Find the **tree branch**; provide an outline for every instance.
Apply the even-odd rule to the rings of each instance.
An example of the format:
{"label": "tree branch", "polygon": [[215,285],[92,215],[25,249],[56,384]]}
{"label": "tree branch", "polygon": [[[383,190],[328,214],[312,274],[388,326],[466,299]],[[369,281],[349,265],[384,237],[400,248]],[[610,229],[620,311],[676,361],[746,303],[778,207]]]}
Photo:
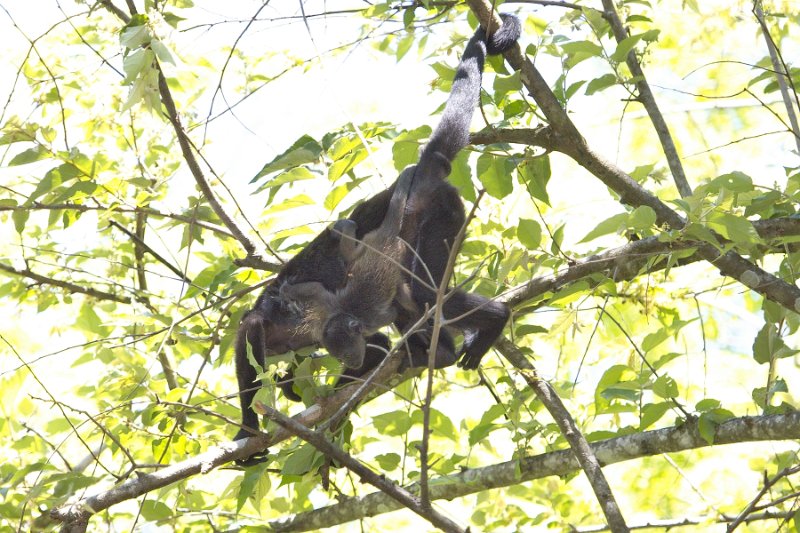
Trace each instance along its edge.
{"label": "tree branch", "polygon": [[84,294],[97,299],[114,301],[119,303],[128,304],[132,302],[131,298],[117,295],[88,287],[84,287],[76,284],[51,278],[34,272],[28,268],[19,269],[0,263],[0,270],[17,276],[26,277],[34,280],[40,283],[57,287],[64,289],[72,293],[77,293]]}
{"label": "tree branch", "polygon": [[[256,247],[252,242],[242,231],[226,211],[215,195],[198,162],[192,149],[192,144],[186,132],[181,123],[179,115],[161,66],[156,62],[156,67],[158,71],[158,84],[161,100],[166,110],[168,119],[173,126],[183,157],[199,189],[208,203],[225,226],[243,247],[248,256],[256,256]],[[125,23],[130,22],[130,17],[114,6],[110,0],[101,0],[101,4]]]}
{"label": "tree branch", "polygon": [[[533,278],[527,282],[505,292],[501,299],[513,307],[548,292],[553,292],[570,283],[582,280],[598,273],[611,272],[615,281],[631,280],[638,276],[640,267],[656,256],[669,254],[683,250],[699,247],[702,243],[682,240],[664,243],[657,235],[637,241],[633,241],[621,246],[576,261],[568,266],[561,272]],[[800,219],[786,217],[782,218],[754,221],[753,225],[760,237],[766,240],[779,240],[785,237],[800,236]],[[678,261],[679,266],[702,260],[699,254],[695,253]],[[786,250],[779,245],[765,249],[771,253]],[[670,263],[664,262],[651,268],[649,272],[666,267]]]}
{"label": "tree branch", "polygon": [[65,210],[81,212],[94,211],[99,211],[111,213],[127,213],[138,214],[140,213],[163,218],[173,219],[190,224],[194,224],[200,227],[216,233],[227,238],[234,238],[232,234],[226,229],[220,226],[185,215],[174,213],[165,213],[149,207],[135,207],[131,208],[119,207],[109,207],[100,205],[94,206],[73,203],[45,204],[34,202],[30,205],[17,205],[13,206],[5,205],[0,205],[0,212],[7,211]]}
{"label": "tree branch", "polygon": [[[262,433],[249,438],[219,445],[195,457],[148,474],[142,474],[137,478],[128,480],[106,491],[74,501],[52,510],[51,516],[54,520],[62,522],[64,531],[84,531],[91,516],[123,501],[132,499],[198,474],[204,474],[219,466],[233,461],[245,459],[255,454],[264,452],[268,448],[290,437],[291,433],[283,429],[279,429],[269,435]],[[354,381],[327,398],[321,398],[313,405],[293,417],[297,422],[307,426],[312,426],[332,416],[353,394],[360,384]],[[373,389],[387,383],[391,384],[401,381],[404,377],[396,374],[396,365],[388,365],[377,372],[373,384]]]}
{"label": "tree branch", "polygon": [[[568,449],[526,457],[481,468],[467,470],[431,480],[431,498],[448,500],[492,489],[501,488],[551,476],[566,476],[575,473],[580,467],[572,451]],[[680,426],[638,433],[591,443],[590,447],[602,466],[663,454],[709,447],[709,443],[701,436],[695,421],[689,421]],[[339,503],[270,522],[269,526],[280,532],[298,532],[330,527],[362,518],[390,512],[402,508],[399,504],[379,491],[360,497],[347,498]],[[755,441],[784,440],[800,439],[800,411],[787,414],[736,418],[728,420],[716,426],[713,442],[715,446]],[[413,493],[416,483],[406,487]]]}
{"label": "tree branch", "polygon": [[[678,190],[682,198],[692,195],[692,189],[688,182],[678,153],[667,124],[657,105],[656,100],[632,48],[626,56],[626,62],[634,78],[638,93],[638,99],[643,105],[649,116],[663,148],[669,166]],[[603,16],[609,23],[617,42],[621,42],[629,36],[616,10],[613,0],[602,0],[604,10]]]}
{"label": "tree branch", "polygon": [[[798,152],[800,152],[800,127],[792,100],[789,93],[789,89],[788,85],[793,83],[791,76],[787,74],[788,70],[772,37],[764,17],[761,0],[753,0],[754,5],[753,12],[759,24],[763,34],[778,85],[791,126]],[[795,90],[795,101],[797,101],[797,94]],[[800,108],[800,101],[798,105]]]}
{"label": "tree branch", "polygon": [[184,158],[194,179],[205,198],[225,226],[242,245],[248,256],[256,254],[256,247],[231,218],[217,198],[201,169],[192,149],[190,140],[181,123],[180,118],[165,77],[159,65],[157,67],[159,75],[158,84],[161,98],[167,112],[167,117],[172,124]]}
{"label": "tree branch", "polygon": [[357,475],[363,480],[379,489],[391,498],[427,520],[433,525],[444,531],[460,533],[466,532],[463,528],[422,502],[419,498],[382,475],[376,473],[325,439],[323,435],[308,428],[273,409],[261,404],[267,417],[278,424],[286,430],[311,444],[326,456],[336,461]]}
{"label": "tree branch", "polygon": [[[510,64],[521,73],[522,82],[531,93],[550,123],[550,130],[540,128],[525,131],[534,134],[535,142],[545,144],[548,149],[561,152],[570,157],[596,177],[619,196],[620,202],[634,207],[648,206],[656,213],[657,221],[674,229],[682,229],[687,224],[683,218],[654,195],[642,187],[626,173],[596,153],[589,147],[559,103],[542,76],[529,60],[523,56],[519,45],[515,44],[505,55]],[[721,253],[711,244],[703,244],[698,247],[699,256],[717,267],[723,275],[733,278],[767,298],[794,312],[800,311],[800,289],[767,272],[734,252]],[[491,13],[483,0],[468,0],[470,6],[482,20]],[[477,140],[491,138],[492,132],[472,137]],[[513,138],[524,139],[524,134],[515,134]]]}
{"label": "tree branch", "polygon": [[612,491],[603,473],[598,460],[589,444],[553,388],[549,383],[539,378],[534,367],[513,343],[505,338],[501,338],[496,345],[501,354],[518,369],[525,380],[550,413],[570,446],[578,462],[585,473],[599,503],[611,531],[615,533],[627,533],[629,529],[622,515]]}

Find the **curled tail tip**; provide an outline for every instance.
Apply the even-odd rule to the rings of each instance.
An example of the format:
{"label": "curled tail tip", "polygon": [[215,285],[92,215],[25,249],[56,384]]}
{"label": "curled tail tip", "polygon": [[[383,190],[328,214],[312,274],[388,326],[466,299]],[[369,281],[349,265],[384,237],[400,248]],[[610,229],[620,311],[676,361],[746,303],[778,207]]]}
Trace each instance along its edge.
{"label": "curled tail tip", "polygon": [[501,54],[513,46],[521,34],[521,24],[518,18],[511,14],[500,14],[503,24],[487,41],[487,54],[492,55]]}

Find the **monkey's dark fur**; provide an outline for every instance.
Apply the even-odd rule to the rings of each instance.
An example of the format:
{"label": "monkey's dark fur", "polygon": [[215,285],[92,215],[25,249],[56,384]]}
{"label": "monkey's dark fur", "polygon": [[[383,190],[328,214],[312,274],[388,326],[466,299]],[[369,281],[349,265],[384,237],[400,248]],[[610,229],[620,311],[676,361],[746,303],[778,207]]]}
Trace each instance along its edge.
{"label": "monkey's dark fur", "polygon": [[[413,251],[402,254],[404,266],[411,274],[403,273],[405,287],[418,310],[433,306],[438,286],[444,277],[448,256],[455,238],[465,221],[464,207],[456,189],[446,181],[453,159],[468,143],[470,122],[479,97],[485,54],[499,54],[511,47],[520,35],[520,23],[514,16],[503,15],[503,24],[487,43],[484,29],[478,29],[464,50],[441,121],[421,153],[418,164],[407,168],[392,186],[357,206],[347,220],[352,221],[356,239],[362,241],[381,226],[390,211],[390,202],[396,190],[406,199],[399,236]],[[258,429],[258,417],[251,407],[256,387],[256,372],[248,360],[248,344],[255,360],[263,367],[266,356],[311,345],[320,340],[319,332],[303,325],[306,318],[281,292],[281,287],[317,283],[311,287],[335,294],[355,281],[355,275],[347,277],[352,262],[342,254],[343,237],[340,222],[323,231],[284,266],[275,279],[260,295],[254,307],[242,318],[235,347],[243,426],[234,439],[250,436],[246,428]],[[481,359],[501,333],[510,314],[507,305],[471,293],[456,290],[445,303],[443,311],[445,319],[456,319],[451,325],[463,332],[461,367],[476,369]],[[363,358],[346,359],[341,383],[362,376],[382,361],[390,347],[386,335],[361,331],[365,335]],[[427,366],[429,335],[421,331],[410,338],[407,345],[411,366]],[[454,364],[459,357],[451,334],[442,329],[435,359],[437,369]],[[401,331],[413,323],[413,314],[395,305],[393,321]],[[279,384],[288,398],[298,399],[289,380]],[[382,287],[395,292],[388,301],[396,299],[398,285],[393,282]]]}

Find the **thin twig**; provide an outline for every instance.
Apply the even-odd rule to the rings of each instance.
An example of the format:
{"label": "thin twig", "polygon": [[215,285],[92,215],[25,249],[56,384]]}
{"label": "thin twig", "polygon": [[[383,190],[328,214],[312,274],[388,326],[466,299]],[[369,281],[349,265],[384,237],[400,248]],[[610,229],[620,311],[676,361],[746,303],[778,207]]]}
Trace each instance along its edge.
{"label": "thin twig", "polygon": [[725,533],[731,533],[746,520],[747,516],[752,512],[762,497],[776,484],[782,479],[794,474],[800,471],[800,465],[794,465],[796,466],[784,468],[774,476],[770,478],[765,477],[764,484],[757,494],[741,512],[734,521],[729,524]]}
{"label": "thin twig", "polygon": [[439,337],[443,324],[444,312],[443,308],[447,290],[447,286],[452,275],[456,258],[463,242],[468,224],[474,217],[480,201],[485,192],[481,190],[478,195],[469,214],[462,225],[453,241],[444,273],[436,294],[436,299],[434,307],[434,321],[428,355],[428,369],[425,400],[423,407],[423,430],[422,443],[420,447],[420,494],[423,505],[430,506],[428,479],[428,453],[430,418],[430,408],[432,400],[433,380]]}
{"label": "thin twig", "polygon": [[[787,75],[788,70],[785,64],[779,56],[780,53],[772,37],[764,17],[761,0],[754,0],[753,12],[762,30],[778,85],[790,123],[798,153],[800,153],[800,127],[791,98],[788,85],[793,83],[791,76]],[[795,92],[795,100],[797,100],[797,93]]]}
{"label": "thin twig", "polygon": [[[147,244],[136,234],[115,221],[108,222],[111,226],[115,227],[124,233],[137,245],[144,251],[148,253],[159,262],[166,267],[183,281],[189,284],[193,283],[183,272],[154,250]],[[146,285],[141,289],[146,290]]]}
{"label": "thin twig", "polygon": [[29,278],[43,284],[50,285],[64,289],[71,293],[76,293],[85,294],[91,297],[101,300],[108,300],[126,304],[130,304],[132,300],[128,297],[120,296],[115,294],[102,291],[89,287],[85,287],[69,282],[55,279],[34,272],[28,268],[19,269],[0,263],[0,270],[14,275]]}
{"label": "thin twig", "polygon": [[[633,49],[631,49],[626,56],[626,62],[634,78],[638,93],[638,99],[642,104],[647,112],[658,136],[667,159],[668,164],[681,197],[686,197],[692,195],[692,189],[688,182],[678,153],[667,124],[657,104],[646,78]],[[604,11],[603,16],[610,24],[617,43],[620,43],[629,36],[616,10],[613,0],[602,0]]]}

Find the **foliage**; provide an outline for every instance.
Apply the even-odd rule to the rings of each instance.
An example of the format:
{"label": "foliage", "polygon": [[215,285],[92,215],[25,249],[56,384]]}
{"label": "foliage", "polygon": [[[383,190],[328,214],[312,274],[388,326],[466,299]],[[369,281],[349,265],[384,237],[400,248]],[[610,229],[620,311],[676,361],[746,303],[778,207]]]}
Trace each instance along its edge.
{"label": "foliage", "polygon": [[[195,455],[234,436],[239,412],[231,350],[237,324],[268,274],[251,267],[245,247],[221,212],[227,212],[273,266],[294,254],[329,222],[347,214],[360,200],[388,185],[400,169],[413,162],[436,121],[460,52],[476,21],[466,6],[440,2],[305,3],[309,35],[294,3],[228,5],[187,0],[133,2],[141,12],[123,23],[104,1],[91,5],[78,1],[29,13],[17,3],[3,3],[10,62],[2,67],[0,130],[0,300],[10,312],[0,333],[3,356],[0,371],[0,530],[55,528],[47,513],[67,501]],[[522,46],[591,147],[684,217],[685,227],[669,226],[654,208],[622,200],[558,147],[510,142],[473,146],[456,159],[451,178],[468,204],[480,198],[454,277],[469,290],[512,300],[515,315],[506,332],[556,390],[590,442],[692,423],[710,445],[720,424],[739,416],[790,413],[798,407],[798,313],[762,296],[755,269],[734,280],[695,255],[703,245],[738,254],[793,286],[798,278],[800,166],[792,128],[764,39],[748,3],[710,2],[618,2],[629,36],[617,43],[599,2],[582,2],[585,8],[506,2],[502,10],[517,12],[525,25]],[[765,475],[776,480],[760,503],[779,517],[740,526],[740,531],[798,530],[795,442],[743,444],[633,460],[605,470],[628,524],[703,518],[696,531],[718,531],[721,516],[736,516],[757,496]],[[271,450],[268,463],[244,469],[224,469],[182,481],[104,511],[91,527],[127,530],[148,523],[186,531],[255,526],[336,502],[338,496],[371,493],[343,468],[330,470],[330,489],[319,484],[326,457],[296,438]],[[485,358],[481,374],[451,368],[436,372],[428,461],[438,484],[461,471],[566,448],[565,437],[524,380],[498,353]],[[600,507],[578,471],[573,474],[518,483],[435,505],[463,524],[487,531],[544,528],[567,531],[601,524]],[[419,480],[425,382],[411,380],[359,408],[331,439],[359,460],[402,485]],[[494,57],[490,59],[476,129],[519,130],[547,122],[519,74]],[[628,53],[641,61],[675,138],[693,193],[681,198],[652,125],[640,103]],[[647,239],[661,248],[515,298],[519,292],[565,273],[583,259]],[[219,207],[197,183],[169,120],[158,77],[162,72]],[[304,358],[296,374],[306,403],[329,393],[338,368],[331,358]],[[777,1],[764,4],[766,22],[779,51],[798,47],[797,5]],[[368,530],[404,530],[421,520],[407,512],[364,519]],[[297,411],[267,386],[258,398],[284,412]],[[264,370],[265,383],[298,354],[287,354]],[[788,63],[793,106],[800,71]]]}

